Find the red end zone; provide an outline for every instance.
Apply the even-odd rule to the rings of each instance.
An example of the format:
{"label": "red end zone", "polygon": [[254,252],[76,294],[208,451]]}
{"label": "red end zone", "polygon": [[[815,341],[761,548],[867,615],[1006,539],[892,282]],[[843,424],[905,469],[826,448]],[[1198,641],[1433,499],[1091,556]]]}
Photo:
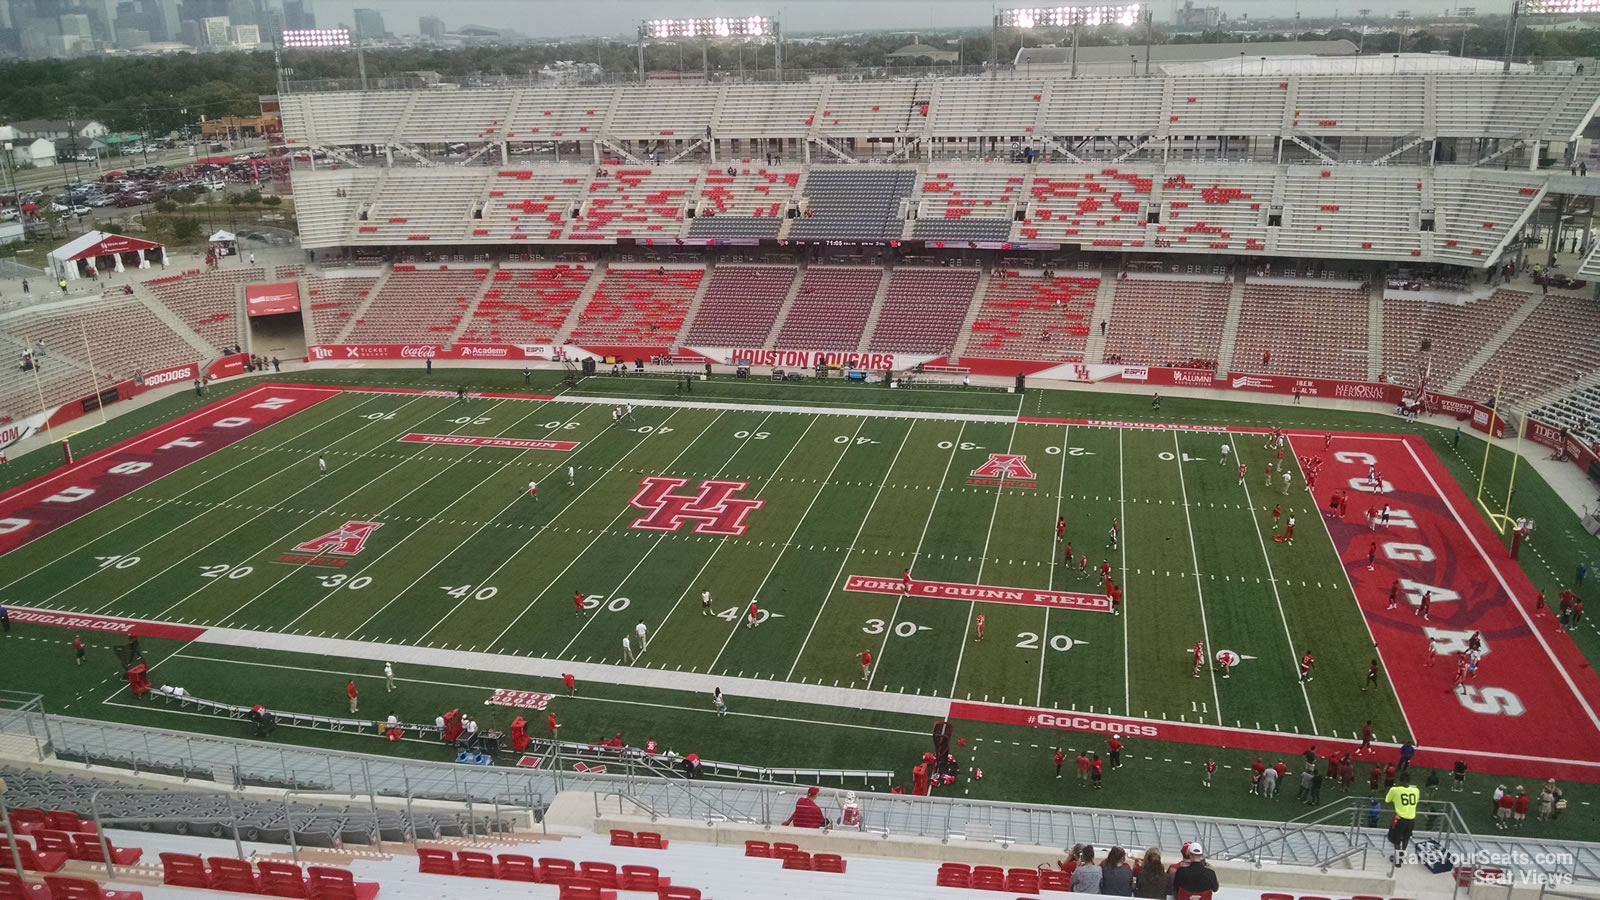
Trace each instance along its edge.
{"label": "red end zone", "polygon": [[178,419],[90,455],[56,471],[24,483],[0,495],[0,555],[10,551],[196,461],[335,395],[338,391],[310,386],[269,385],[256,388],[203,407]]}
{"label": "red end zone", "polygon": [[[1600,722],[1590,698],[1600,697],[1600,680],[1547,610],[1542,618],[1533,617],[1533,585],[1427,445],[1418,437],[1340,436],[1326,452],[1316,495],[1318,508],[1324,510],[1332,491],[1349,490],[1349,521],[1323,515],[1419,748],[1457,748],[1514,759],[1594,760],[1600,743]],[[1455,657],[1475,631],[1482,636],[1482,658],[1464,693],[1454,689]],[[1369,506],[1381,510],[1386,502],[1391,507],[1390,524],[1370,530],[1365,519]],[[1366,488],[1370,465],[1387,486],[1382,496]],[[1429,621],[1416,611],[1424,593],[1432,591]],[[1398,608],[1388,609],[1389,591],[1396,579],[1401,585]],[[1433,666],[1427,666],[1427,638],[1435,637],[1438,655]],[[1366,565],[1375,541],[1377,558],[1371,572]]]}

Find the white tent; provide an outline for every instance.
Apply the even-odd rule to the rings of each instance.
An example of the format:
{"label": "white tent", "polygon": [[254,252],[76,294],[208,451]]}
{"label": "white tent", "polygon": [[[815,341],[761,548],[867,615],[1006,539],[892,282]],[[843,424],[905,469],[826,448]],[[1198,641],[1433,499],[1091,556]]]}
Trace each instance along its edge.
{"label": "white tent", "polygon": [[225,230],[220,230],[209,237],[209,241],[213,243],[222,242],[232,242],[236,241],[236,236],[232,233]]}
{"label": "white tent", "polygon": [[124,272],[124,259],[140,268],[149,268],[153,261],[164,265],[166,260],[164,246],[158,243],[125,236],[96,231],[90,231],[48,253],[49,270],[72,281],[81,277],[80,264],[104,270],[104,260],[109,257],[114,271]]}

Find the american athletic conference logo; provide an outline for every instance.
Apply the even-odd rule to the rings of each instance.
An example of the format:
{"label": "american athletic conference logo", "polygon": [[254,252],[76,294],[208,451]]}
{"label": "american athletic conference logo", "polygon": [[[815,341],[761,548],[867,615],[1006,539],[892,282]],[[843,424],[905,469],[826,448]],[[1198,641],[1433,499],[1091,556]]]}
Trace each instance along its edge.
{"label": "american athletic conference logo", "polygon": [[690,523],[694,524],[693,532],[699,534],[734,537],[742,536],[748,527],[745,521],[749,514],[763,507],[766,500],[735,498],[734,494],[748,487],[747,482],[712,480],[701,481],[697,494],[679,494],[672,491],[687,484],[687,479],[647,476],[641,480],[640,488],[628,503],[635,508],[647,510],[648,514],[633,521],[629,527],[634,529],[673,532]]}
{"label": "american athletic conference logo", "polygon": [[1002,485],[1015,488],[1037,488],[1037,477],[1027,465],[1025,455],[1011,454],[991,453],[987,461],[969,473],[968,484],[979,485]]}

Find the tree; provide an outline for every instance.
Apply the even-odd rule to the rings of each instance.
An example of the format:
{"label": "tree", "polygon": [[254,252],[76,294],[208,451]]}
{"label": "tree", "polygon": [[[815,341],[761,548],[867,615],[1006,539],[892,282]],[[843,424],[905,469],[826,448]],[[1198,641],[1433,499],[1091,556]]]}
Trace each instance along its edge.
{"label": "tree", "polygon": [[262,201],[262,193],[257,189],[252,188],[242,195],[242,202],[252,205],[259,205]]}
{"label": "tree", "polygon": [[174,239],[181,242],[190,240],[198,236],[201,230],[201,223],[199,219],[192,217],[179,217],[171,220],[172,230]]}

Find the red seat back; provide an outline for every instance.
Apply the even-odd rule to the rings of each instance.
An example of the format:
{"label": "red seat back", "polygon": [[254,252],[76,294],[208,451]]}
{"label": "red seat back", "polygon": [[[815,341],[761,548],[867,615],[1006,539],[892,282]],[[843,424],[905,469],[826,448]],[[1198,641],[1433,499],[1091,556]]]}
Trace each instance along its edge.
{"label": "red seat back", "polygon": [[228,857],[212,857],[208,860],[210,867],[210,876],[212,887],[221,890],[246,893],[258,893],[260,889],[259,881],[250,863],[246,860]]}
{"label": "red seat back", "polygon": [[701,890],[697,888],[675,886],[661,888],[657,894],[658,900],[701,900]]}
{"label": "red seat back", "polygon": [[1040,891],[1070,891],[1070,876],[1058,870],[1048,869],[1042,869],[1038,872]]}
{"label": "red seat back", "polygon": [[305,872],[308,892],[312,900],[363,900],[370,897],[377,892],[377,885],[372,883],[357,884],[349,870],[335,867],[317,866],[309,866]]}
{"label": "red seat back", "polygon": [[787,854],[799,852],[799,848],[796,844],[785,842],[774,842],[772,845],[772,855],[775,857],[780,857]]}
{"label": "red seat back", "polygon": [[1008,871],[1005,883],[1007,891],[1014,891],[1020,893],[1038,893],[1040,888],[1038,870],[1014,868]]}
{"label": "red seat back", "polygon": [[532,858],[526,855],[508,854],[503,854],[498,857],[500,876],[502,880],[529,882],[535,882],[539,880],[539,871]]}
{"label": "red seat back", "polygon": [[469,877],[497,879],[499,875],[498,869],[491,854],[479,851],[462,850],[457,854],[457,858],[460,874]]}
{"label": "red seat back", "polygon": [[13,830],[25,835],[38,828],[47,827],[47,816],[43,810],[32,808],[18,808],[10,811],[9,819]]}
{"label": "red seat back", "polygon": [[297,865],[279,861],[262,860],[257,865],[262,893],[273,896],[295,898],[309,898],[305,875]]}
{"label": "red seat back", "polygon": [[621,881],[619,886],[623,889],[628,890],[657,891],[660,885],[660,878],[658,869],[652,866],[632,865],[622,865],[621,870]]}
{"label": "red seat back", "polygon": [[560,888],[559,900],[605,900],[605,893],[600,886],[586,882],[576,881],[570,881],[562,884]]}
{"label": "red seat back", "polygon": [[46,813],[46,827],[58,831],[94,833],[95,831],[93,824],[82,820],[74,813],[63,811],[52,811]]}
{"label": "red seat back", "polygon": [[541,857],[538,862],[540,881],[544,883],[558,883],[577,878],[577,865],[569,860],[557,858],[547,858]]}
{"label": "red seat back", "polygon": [[959,869],[941,869],[938,873],[936,880],[936,885],[963,888],[968,888],[972,885],[970,872]]}
{"label": "red seat back", "polygon": [[38,850],[48,852],[55,852],[66,853],[69,857],[78,858],[85,858],[76,856],[72,842],[67,833],[42,827],[32,833],[32,838]]}
{"label": "red seat back", "polygon": [[782,867],[785,869],[791,869],[809,871],[813,869],[810,854],[803,852],[796,852],[784,855]]}
{"label": "red seat back", "polygon": [[618,846],[633,847],[637,845],[634,833],[626,830],[612,829],[610,832],[610,843],[614,846]]}
{"label": "red seat back", "polygon": [[170,885],[203,888],[210,887],[205,863],[199,855],[171,853],[161,853],[160,857],[163,867],[163,883]]}
{"label": "red seat back", "polygon": [[813,864],[816,871],[836,873],[845,873],[846,865],[841,855],[828,853],[820,853],[813,856]]}
{"label": "red seat back", "polygon": [[578,878],[584,881],[593,883],[611,890],[617,886],[619,874],[616,864],[604,862],[586,861],[579,864]]}
{"label": "red seat back", "polygon": [[31,884],[24,881],[19,874],[11,872],[0,872],[0,900],[33,900],[47,896],[45,887],[41,884]]}
{"label": "red seat back", "polygon": [[460,873],[453,851],[436,848],[424,848],[418,847],[417,852],[419,859],[419,872],[432,874],[455,875]]}
{"label": "red seat back", "polygon": [[762,841],[747,840],[745,842],[745,857],[770,858],[772,855],[772,847],[768,842]]}
{"label": "red seat back", "polygon": [[637,846],[642,848],[651,849],[665,849],[667,845],[667,841],[663,839],[659,833],[645,832],[639,832],[636,836]]}
{"label": "red seat back", "polygon": [[[1212,900],[1212,892],[1208,891],[1204,892],[1192,892],[1180,889],[1176,893],[1177,900]],[[1316,900],[1326,900],[1326,898],[1316,898]],[[1305,898],[1305,900],[1313,900],[1313,898]]]}

